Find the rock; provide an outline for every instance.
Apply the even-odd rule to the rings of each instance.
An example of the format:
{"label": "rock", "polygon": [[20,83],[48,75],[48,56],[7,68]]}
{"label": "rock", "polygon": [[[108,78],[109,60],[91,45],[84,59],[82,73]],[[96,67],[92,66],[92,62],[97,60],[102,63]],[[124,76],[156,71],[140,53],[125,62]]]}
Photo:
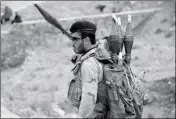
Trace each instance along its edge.
{"label": "rock", "polygon": [[100,12],[104,12],[103,11],[106,6],[104,5],[99,5],[95,7],[97,8],[96,9],[100,10]]}
{"label": "rock", "polygon": [[172,32],[170,31],[165,34],[165,38],[170,38],[172,36]]}
{"label": "rock", "polygon": [[168,81],[168,85],[171,85],[171,81]]}
{"label": "rock", "polygon": [[137,56],[135,56],[133,60],[139,60],[139,57]]}
{"label": "rock", "polygon": [[162,21],[161,19],[161,23],[163,23],[167,22],[167,19],[165,17]]}
{"label": "rock", "polygon": [[143,104],[145,105],[150,104],[154,101],[155,97],[149,96],[147,93],[146,95],[145,93],[144,98]]}
{"label": "rock", "polygon": [[155,34],[159,34],[163,32],[160,28],[157,28],[156,32],[155,33]]}
{"label": "rock", "polygon": [[171,102],[175,102],[175,97],[170,97],[169,101]]}
{"label": "rock", "polygon": [[148,104],[149,96],[150,95],[146,94],[144,96],[144,100],[143,104],[145,105]]}

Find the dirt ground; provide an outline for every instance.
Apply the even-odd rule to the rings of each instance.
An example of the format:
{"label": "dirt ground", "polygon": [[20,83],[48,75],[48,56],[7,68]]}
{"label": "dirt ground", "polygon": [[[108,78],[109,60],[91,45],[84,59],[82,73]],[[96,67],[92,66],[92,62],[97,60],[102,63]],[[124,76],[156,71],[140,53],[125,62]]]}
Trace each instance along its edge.
{"label": "dirt ground", "polygon": [[[68,83],[72,78],[71,69],[73,66],[69,58],[74,54],[71,46],[71,42],[55,28],[50,25],[45,23],[40,24],[30,25],[21,25],[15,26],[9,34],[1,34],[1,95],[1,99],[3,99],[3,105],[1,105],[1,117],[12,117],[14,113],[20,117],[61,117],[58,112],[59,108],[72,113],[74,110],[70,105],[64,102],[68,89]],[[150,1],[137,1],[131,6],[129,2],[122,1],[116,4],[115,11],[124,11],[148,8],[160,7],[164,8],[162,11],[149,14],[134,15],[132,18],[134,38],[134,43],[132,53],[132,62],[131,66],[134,73],[138,75],[142,70],[146,71],[145,78],[146,82],[142,84],[142,89],[148,96],[148,102],[144,107],[143,118],[175,118],[175,5],[174,1],[166,2]],[[53,1],[42,3],[42,7],[45,8],[58,18],[84,15],[91,14],[102,14],[96,9],[96,5],[103,4],[107,5],[103,13],[108,13],[112,12],[112,7],[115,6],[112,1],[97,1],[93,4],[92,2],[88,1],[75,2],[73,1],[68,2],[62,1],[59,2]],[[98,25],[98,29],[97,33],[98,39],[109,34],[111,18],[97,19],[89,19]],[[32,20],[43,19],[34,7],[30,6],[24,9],[19,11],[24,21]],[[64,28],[69,29],[70,25],[75,21],[62,21]],[[126,25],[127,16],[122,16],[123,32]],[[1,31],[7,29],[11,25],[7,24],[2,26],[1,27]],[[21,6],[30,4],[29,2],[25,2],[19,1]],[[84,9],[89,6],[90,10]],[[6,4],[12,4],[10,1],[10,3],[6,2]],[[7,111],[6,109],[10,110],[11,112]],[[62,5],[59,8],[58,5]]]}

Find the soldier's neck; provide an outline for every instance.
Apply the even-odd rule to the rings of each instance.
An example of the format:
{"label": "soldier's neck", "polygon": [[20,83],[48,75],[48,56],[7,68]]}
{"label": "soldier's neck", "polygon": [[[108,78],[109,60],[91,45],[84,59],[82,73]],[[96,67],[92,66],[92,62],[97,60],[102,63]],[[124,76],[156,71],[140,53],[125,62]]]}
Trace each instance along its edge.
{"label": "soldier's neck", "polygon": [[97,47],[93,45],[94,46],[89,47],[85,52],[83,55],[87,53],[91,50]]}

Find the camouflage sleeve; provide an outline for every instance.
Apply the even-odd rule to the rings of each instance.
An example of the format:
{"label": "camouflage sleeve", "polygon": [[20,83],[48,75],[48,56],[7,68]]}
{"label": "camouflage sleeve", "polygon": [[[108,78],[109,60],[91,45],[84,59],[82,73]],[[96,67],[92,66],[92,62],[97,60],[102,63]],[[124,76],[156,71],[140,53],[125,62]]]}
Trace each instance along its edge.
{"label": "camouflage sleeve", "polygon": [[82,97],[79,109],[79,111],[78,115],[79,115],[86,118],[90,118],[93,112],[95,105],[97,96],[98,82],[98,64],[94,62],[92,58],[87,59],[82,65],[81,70],[82,91]]}

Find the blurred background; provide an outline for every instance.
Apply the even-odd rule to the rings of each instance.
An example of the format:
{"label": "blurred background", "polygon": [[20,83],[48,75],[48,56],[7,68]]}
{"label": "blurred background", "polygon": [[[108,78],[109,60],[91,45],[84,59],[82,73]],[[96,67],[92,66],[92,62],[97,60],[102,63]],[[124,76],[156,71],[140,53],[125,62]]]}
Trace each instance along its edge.
{"label": "blurred background", "polygon": [[[46,22],[42,22],[43,18],[36,8],[32,4],[33,1],[1,1],[1,9],[6,5],[10,7],[13,11],[17,11],[23,21],[14,25],[8,22],[1,24],[1,117],[60,117],[59,110],[61,109],[67,112],[74,112],[74,109],[71,105],[64,101],[67,95],[69,81],[73,78],[71,70],[73,65],[70,61],[70,59],[74,53],[72,49],[72,44],[70,40],[57,29]],[[143,85],[142,89],[147,95],[148,99],[144,107],[143,118],[175,118],[175,1],[39,1],[38,4],[50,13],[56,18],[64,18],[88,15],[96,15],[115,12],[122,12],[134,10],[139,10],[162,7],[162,11],[137,14],[132,15],[132,20],[134,39],[132,54],[132,59],[131,66],[133,71],[137,76],[142,70],[146,71],[145,79],[146,81]],[[97,29],[96,36],[98,40],[105,36],[110,35],[112,18],[111,17],[97,18],[84,18],[87,20],[91,21],[97,25]],[[70,26],[77,20],[66,20],[60,22],[65,29],[69,30]],[[122,21],[122,29],[124,33],[127,22],[127,15],[120,16]],[[41,20],[41,22],[34,23],[37,20]],[[30,24],[22,24],[27,22]]]}

